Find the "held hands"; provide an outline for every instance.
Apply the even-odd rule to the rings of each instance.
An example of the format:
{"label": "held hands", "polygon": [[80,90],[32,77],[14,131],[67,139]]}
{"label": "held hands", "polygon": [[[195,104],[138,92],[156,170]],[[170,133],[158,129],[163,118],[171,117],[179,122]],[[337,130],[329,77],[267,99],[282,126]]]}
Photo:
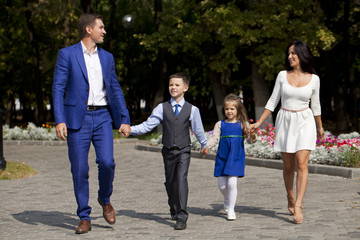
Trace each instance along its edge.
{"label": "held hands", "polygon": [[208,153],[209,148],[207,147],[203,149],[201,149],[200,153],[205,155],[209,154]]}
{"label": "held hands", "polygon": [[255,122],[257,123],[250,124],[249,128],[249,132],[251,132],[255,130],[260,127],[261,124],[259,122]]}
{"label": "held hands", "polygon": [[257,122],[249,125],[249,130],[248,128],[249,134],[247,140],[248,143],[255,143],[257,138],[255,133],[256,129],[258,129],[259,128],[261,124],[260,124],[258,120]]}
{"label": "held hands", "polygon": [[122,134],[123,137],[128,137],[130,135],[131,131],[130,125],[126,124],[121,124],[121,125],[118,131],[119,134]]}
{"label": "held hands", "polygon": [[255,143],[257,139],[257,137],[254,131],[252,129],[249,133],[249,135],[248,140],[247,138],[248,143]]}
{"label": "held hands", "polygon": [[67,133],[67,128],[65,123],[60,123],[56,125],[56,133],[57,137],[61,140],[66,141]]}

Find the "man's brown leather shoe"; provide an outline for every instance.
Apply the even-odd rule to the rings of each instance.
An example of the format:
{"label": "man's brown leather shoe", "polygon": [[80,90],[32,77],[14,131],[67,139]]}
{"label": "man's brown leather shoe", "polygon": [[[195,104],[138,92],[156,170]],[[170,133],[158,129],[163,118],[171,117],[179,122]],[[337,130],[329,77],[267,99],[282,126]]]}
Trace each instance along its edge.
{"label": "man's brown leather shoe", "polygon": [[101,206],[102,206],[103,210],[103,216],[108,223],[110,224],[114,224],[116,220],[115,213],[115,211],[111,204],[112,203],[106,204],[108,205],[103,204],[99,197],[98,200],[98,201]]}
{"label": "man's brown leather shoe", "polygon": [[91,230],[91,222],[87,220],[81,220],[78,227],[76,228],[75,233],[77,234],[81,234],[86,233]]}

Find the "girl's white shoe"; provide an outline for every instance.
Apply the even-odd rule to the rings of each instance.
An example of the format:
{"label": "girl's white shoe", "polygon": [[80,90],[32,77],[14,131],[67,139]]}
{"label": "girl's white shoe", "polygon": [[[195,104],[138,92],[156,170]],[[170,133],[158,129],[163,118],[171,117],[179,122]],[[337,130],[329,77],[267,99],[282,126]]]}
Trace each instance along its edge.
{"label": "girl's white shoe", "polygon": [[229,205],[228,201],[224,200],[224,210],[227,215],[229,209]]}
{"label": "girl's white shoe", "polygon": [[228,208],[229,210],[228,205],[227,207],[224,203],[224,212],[227,213],[228,213]]}
{"label": "girl's white shoe", "polygon": [[230,221],[236,220],[236,213],[234,212],[230,213],[228,212],[227,216],[227,220]]}

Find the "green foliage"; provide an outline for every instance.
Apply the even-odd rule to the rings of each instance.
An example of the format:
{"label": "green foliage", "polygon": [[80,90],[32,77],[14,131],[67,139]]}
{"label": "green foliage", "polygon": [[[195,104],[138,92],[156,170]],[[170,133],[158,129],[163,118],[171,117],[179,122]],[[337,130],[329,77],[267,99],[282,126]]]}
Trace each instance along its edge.
{"label": "green foliage", "polygon": [[244,48],[252,49],[248,58],[259,65],[259,71],[269,80],[273,80],[273,75],[281,69],[284,59],[284,50],[290,41],[296,39],[302,39],[310,45],[315,55],[319,55],[319,50],[325,50],[331,48],[335,41],[335,37],[324,25],[324,19],[321,9],[316,2],[308,0],[294,1],[290,0],[270,1],[230,1],[226,4],[219,4],[213,0],[206,0],[199,3],[195,1],[177,1],[161,14],[162,24],[158,31],[151,34],[139,34],[135,37],[140,38],[140,44],[150,51],[157,51],[158,46],[165,48],[173,55],[184,53],[195,56],[204,67],[217,72],[222,72],[228,70],[237,71],[241,62],[238,50]]}
{"label": "green foliage", "polygon": [[[268,80],[274,80],[274,75],[283,68],[285,46],[291,41],[298,38],[308,43],[314,54],[318,57],[325,52],[334,49],[347,36],[351,57],[348,65],[353,67],[357,75],[360,71],[359,44],[359,20],[360,7],[357,1],[350,1],[348,36],[343,31],[344,22],[344,1],[280,0],[228,0],[224,1],[214,0],[162,0],[162,11],[155,12],[154,2],[147,0],[130,1],[126,0],[111,1],[105,0],[91,0],[91,9],[103,15],[107,33],[103,48],[113,53],[120,82],[129,106],[136,106],[141,98],[150,103],[159,87],[159,61],[164,61],[166,65],[167,75],[179,71],[187,72],[191,78],[191,84],[187,96],[196,99],[209,99],[213,97],[210,74],[214,72],[218,73],[220,86],[228,92],[237,92],[242,88],[251,86],[251,63],[256,63],[260,73]],[[58,50],[79,41],[76,23],[82,12],[80,1],[70,0],[36,1],[8,0],[0,0],[2,7],[0,11],[0,77],[2,86],[0,92],[2,109],[16,98],[20,99],[25,114],[27,110],[30,118],[23,121],[34,121],[32,109],[36,108],[41,109],[51,102],[51,89],[54,67]],[[346,56],[341,45],[331,60],[335,66],[345,63]],[[127,31],[122,25],[122,17],[130,12],[135,18],[135,26]],[[344,68],[336,73],[337,79],[343,79],[348,71]],[[163,59],[159,59],[159,52],[164,51]],[[156,12],[160,25],[154,21]],[[132,67],[126,65],[128,56]]]}
{"label": "green foliage", "polygon": [[288,43],[295,39],[299,39],[308,43],[315,56],[319,56],[319,50],[325,50],[331,48],[335,42],[335,38],[330,30],[328,30],[324,23],[324,16],[320,7],[317,2],[305,0],[298,1],[284,0],[279,1],[256,1],[251,8],[246,14],[244,25],[246,30],[244,37],[239,41],[252,47],[252,53],[248,58],[258,64],[260,74],[264,75],[265,79],[269,80],[273,80],[275,74],[283,68],[285,50]]}
{"label": "green foliage", "polygon": [[148,141],[152,139],[156,139],[163,134],[161,133],[163,132],[152,132],[150,133],[138,136],[136,137],[139,138],[141,140],[148,140]]}
{"label": "green foliage", "polygon": [[346,161],[346,166],[349,167],[360,167],[360,150],[357,148],[352,146],[349,150],[344,152],[344,157]]}
{"label": "green foliage", "polygon": [[1,18],[0,25],[0,77],[2,81],[2,87],[0,91],[2,106],[15,98],[19,98],[23,105],[24,109],[38,108],[39,110],[44,109],[46,104],[50,102],[53,71],[58,50],[64,46],[72,44],[77,37],[76,24],[78,12],[78,1],[73,0],[63,1],[59,0],[49,1],[30,1],[26,2],[18,0],[12,1],[3,1],[2,7],[0,11]]}
{"label": "green foliage", "polygon": [[9,180],[25,178],[32,176],[37,174],[37,171],[33,168],[27,165],[23,162],[24,163],[14,162],[7,162],[5,170],[0,170],[0,180]]}

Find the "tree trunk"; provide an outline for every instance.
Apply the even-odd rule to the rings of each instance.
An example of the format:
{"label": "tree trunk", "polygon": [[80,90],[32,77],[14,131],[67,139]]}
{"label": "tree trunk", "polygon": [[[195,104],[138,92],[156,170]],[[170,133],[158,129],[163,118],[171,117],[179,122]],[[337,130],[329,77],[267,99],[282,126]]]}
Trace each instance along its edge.
{"label": "tree trunk", "polygon": [[[32,75],[34,86],[34,91],[36,95],[35,99],[37,107],[36,113],[34,117],[35,123],[38,124],[44,122],[46,117],[45,110],[44,102],[43,85],[42,76],[40,68],[40,56],[39,43],[38,36],[32,21],[32,14],[30,10],[26,10],[25,13],[26,21],[29,32],[29,39],[31,44],[33,57],[33,77]],[[27,0],[24,2],[26,7],[29,5]]]}
{"label": "tree trunk", "polygon": [[[332,101],[334,102],[333,106],[331,103],[330,107],[329,112],[335,111],[336,132],[340,132],[345,131],[348,127],[348,123],[346,115],[345,102],[345,97],[344,90],[345,86],[344,81],[344,75],[339,73],[338,67],[338,63],[332,59],[341,54],[341,49],[337,48],[329,52],[324,52],[324,63],[325,69],[323,74],[325,80],[321,82],[326,84],[320,85],[321,92],[329,96],[325,96],[325,100],[328,99],[328,101]],[[326,108],[325,104],[322,108]],[[327,127],[325,124],[324,128],[326,129]],[[327,91],[331,94],[326,94]],[[329,130],[335,130],[334,128]],[[341,68],[342,70],[346,68]]]}
{"label": "tree trunk", "polygon": [[355,79],[355,72],[353,68],[353,64],[352,64],[354,60],[353,53],[356,52],[351,49],[350,34],[350,30],[351,24],[349,19],[350,13],[350,0],[344,0],[344,31],[343,36],[345,57],[346,57],[345,71],[345,75],[347,79],[349,90],[350,88],[350,96],[348,100],[347,106],[350,106],[348,110],[349,117],[349,121],[353,130],[358,131],[359,127],[357,116],[358,116],[358,86]]}
{"label": "tree trunk", "polygon": [[85,13],[89,13],[93,12],[91,5],[91,0],[81,0],[81,5],[83,9],[84,14]]}
{"label": "tree trunk", "polygon": [[164,94],[166,90],[165,86],[168,86],[168,82],[166,77],[167,69],[167,65],[165,60],[166,50],[162,48],[161,47],[158,51],[157,64],[156,72],[158,83],[157,81],[158,85],[157,90],[153,99],[153,105],[154,107],[158,105],[160,103],[164,101]]}
{"label": "tree trunk", "polygon": [[335,108],[336,110],[336,130],[341,132],[349,129],[349,118],[347,114],[346,109],[347,104],[345,98],[346,87],[349,83],[349,67],[351,68],[349,65],[349,0],[346,0],[344,3],[343,29],[343,40],[341,44],[341,51],[344,57],[346,64],[344,64],[342,70],[344,74],[345,82],[345,87],[340,81],[340,85],[336,89],[336,97],[335,102],[337,103]]}
{"label": "tree trunk", "polygon": [[336,105],[335,103],[336,121],[336,130],[340,132],[343,132],[347,130],[349,126],[347,117],[346,110],[345,105],[346,107],[345,101],[344,88],[340,86],[336,89],[335,99]]}
{"label": "tree trunk", "polygon": [[[252,83],[254,96],[255,106],[255,119],[259,119],[264,110],[264,108],[269,98],[270,94],[269,95],[269,90],[264,78],[258,73],[258,66],[257,64],[253,62],[252,65]],[[265,122],[273,124],[272,114],[266,120]],[[264,128],[264,125],[260,126]]]}
{"label": "tree trunk", "polygon": [[358,131],[359,131],[358,112],[359,94],[358,96],[359,90],[359,88],[355,78],[355,72],[353,68],[351,67],[351,63],[349,67],[349,73],[350,91],[351,99],[350,97],[351,105],[351,112],[352,116],[351,118],[352,126],[353,130]]}
{"label": "tree trunk", "polygon": [[116,40],[114,36],[115,34],[114,30],[115,22],[115,15],[116,9],[117,3],[116,5],[116,0],[109,0],[110,9],[109,20],[107,24],[104,24],[108,27],[106,29],[107,35],[107,39],[105,47],[110,52],[112,52]]}
{"label": "tree trunk", "polygon": [[12,120],[11,122],[12,118],[13,107],[14,103],[13,96],[9,96],[9,97],[6,104],[5,115],[5,124],[9,125],[10,127],[12,122]]}
{"label": "tree trunk", "polygon": [[214,99],[217,113],[218,119],[220,120],[224,118],[223,111],[222,112],[223,106],[224,96],[225,94],[223,90],[223,87],[221,83],[221,79],[220,74],[212,70],[210,70],[209,75],[210,80],[213,92]]}
{"label": "tree trunk", "polygon": [[[153,99],[153,105],[154,107],[158,105],[160,103],[164,101],[164,95],[166,88],[164,87],[168,85],[168,84],[166,76],[167,72],[166,55],[166,51],[163,47],[158,49],[158,54],[156,66],[156,74],[157,78],[156,79],[158,80],[157,85],[158,85],[157,90]],[[154,19],[156,26],[156,31],[157,31],[161,23],[161,19],[159,17],[158,13],[162,12],[162,0],[154,0],[155,12]]]}

